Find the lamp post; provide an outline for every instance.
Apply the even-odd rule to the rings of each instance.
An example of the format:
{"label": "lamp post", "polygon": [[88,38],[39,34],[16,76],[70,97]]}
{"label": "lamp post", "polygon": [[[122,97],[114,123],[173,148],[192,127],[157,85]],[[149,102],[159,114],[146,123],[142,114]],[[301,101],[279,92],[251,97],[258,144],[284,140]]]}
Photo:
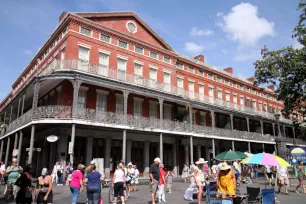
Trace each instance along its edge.
{"label": "lamp post", "polygon": [[278,125],[278,136],[281,136],[280,126],[279,121],[280,117],[280,113],[278,112],[274,114],[276,120]]}

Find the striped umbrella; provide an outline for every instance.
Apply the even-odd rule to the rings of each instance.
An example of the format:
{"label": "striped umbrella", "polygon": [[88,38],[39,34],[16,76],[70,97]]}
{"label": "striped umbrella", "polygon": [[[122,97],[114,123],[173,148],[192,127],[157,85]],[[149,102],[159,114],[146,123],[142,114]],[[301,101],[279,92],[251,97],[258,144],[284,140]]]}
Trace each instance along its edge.
{"label": "striped umbrella", "polygon": [[290,164],[280,157],[272,154],[266,153],[259,153],[257,154],[252,155],[254,156],[250,156],[242,160],[241,163],[246,164],[257,164],[262,165],[279,166],[284,166],[288,167],[291,166]]}

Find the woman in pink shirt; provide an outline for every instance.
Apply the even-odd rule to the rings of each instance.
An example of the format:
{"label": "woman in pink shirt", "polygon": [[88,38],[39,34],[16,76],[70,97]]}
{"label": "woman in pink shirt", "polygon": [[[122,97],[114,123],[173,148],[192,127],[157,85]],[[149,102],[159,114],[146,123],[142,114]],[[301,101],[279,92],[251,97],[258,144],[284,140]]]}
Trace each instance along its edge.
{"label": "woman in pink shirt", "polygon": [[77,168],[77,170],[72,173],[72,177],[70,183],[70,190],[72,194],[72,204],[76,204],[79,196],[80,191],[83,191],[83,179],[84,177],[83,172],[85,168],[86,167],[82,164],[79,164]]}

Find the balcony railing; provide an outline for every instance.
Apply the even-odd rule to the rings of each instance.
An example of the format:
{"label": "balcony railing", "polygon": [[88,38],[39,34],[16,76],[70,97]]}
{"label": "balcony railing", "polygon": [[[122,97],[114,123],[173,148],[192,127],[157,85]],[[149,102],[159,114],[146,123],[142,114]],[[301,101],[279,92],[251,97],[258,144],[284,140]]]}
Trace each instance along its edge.
{"label": "balcony railing", "polygon": [[287,143],[295,145],[306,145],[306,141],[305,141],[301,139],[295,138],[297,139],[286,137],[282,137],[282,140],[283,138],[286,142]]}
{"label": "balcony railing", "polygon": [[[163,83],[156,80],[145,78],[141,76],[134,74],[128,73],[123,70],[110,68],[106,66],[97,64],[90,64],[87,62],[82,62],[78,60],[53,60],[39,75],[47,75],[56,70],[63,69],[72,69],[109,78],[130,83],[130,84],[137,85],[156,90],[180,96],[187,98],[191,100],[198,101],[206,103],[213,105],[219,106],[233,110],[256,115],[270,119],[275,120],[274,114],[269,112],[264,112],[254,109],[254,108],[228,102],[212,97],[206,96],[206,95],[190,91],[179,88],[170,84]],[[287,123],[292,123],[292,121],[281,117],[280,120]]]}
{"label": "balcony railing", "polygon": [[[102,123],[108,125],[125,125],[137,130],[152,129],[150,130],[156,129],[159,131],[169,131],[178,132],[182,134],[199,134],[205,136],[214,136],[240,139],[253,140],[273,142],[275,138],[269,135],[264,135],[257,133],[243,131],[223,129],[221,128],[215,128],[199,125],[192,125],[191,127],[189,123],[185,122],[166,120],[161,121],[160,119],[143,117],[141,116],[127,115],[127,118],[124,117],[124,114],[111,112],[97,111],[93,109],[78,108],[76,116],[74,119],[86,120],[86,121]],[[17,119],[8,125],[6,134],[34,120],[65,119],[72,119],[72,106],[67,106],[53,105],[51,106],[45,106],[37,107],[34,111],[30,110]]]}

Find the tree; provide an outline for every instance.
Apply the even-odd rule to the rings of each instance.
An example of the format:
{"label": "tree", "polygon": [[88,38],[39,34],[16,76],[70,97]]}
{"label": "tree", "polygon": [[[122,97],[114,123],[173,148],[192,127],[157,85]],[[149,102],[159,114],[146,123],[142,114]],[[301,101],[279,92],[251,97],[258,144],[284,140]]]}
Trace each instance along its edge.
{"label": "tree", "polygon": [[[306,1],[302,0],[299,4],[298,8],[301,12],[298,23],[294,29],[293,32],[292,38],[297,40],[303,47],[299,49],[296,49],[291,46],[277,50],[269,50],[266,46],[261,50],[262,60],[257,60],[254,64],[256,69],[255,74],[256,81],[255,79],[254,85],[266,84],[273,83],[276,87],[275,91],[278,95],[278,100],[283,101],[284,103],[284,108],[281,112],[286,115],[292,115],[294,119],[299,114],[306,116],[306,43],[306,28],[305,24],[306,16]],[[298,124],[298,120],[293,120],[295,124]],[[304,118],[304,122],[306,122],[306,117]]]}

